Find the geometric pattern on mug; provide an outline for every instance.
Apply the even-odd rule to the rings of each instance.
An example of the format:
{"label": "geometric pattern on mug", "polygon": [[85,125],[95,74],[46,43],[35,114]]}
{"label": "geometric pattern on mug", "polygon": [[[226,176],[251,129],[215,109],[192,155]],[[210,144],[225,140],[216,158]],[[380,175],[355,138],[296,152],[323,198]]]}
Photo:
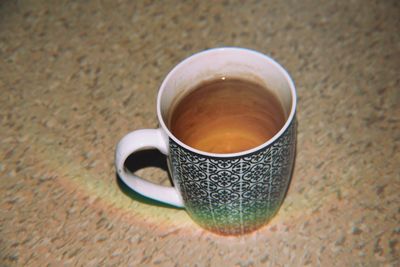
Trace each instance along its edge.
{"label": "geometric pattern on mug", "polygon": [[224,158],[211,157],[198,154],[187,150],[170,140],[170,159],[171,173],[176,184],[182,195],[186,210],[193,220],[206,229],[221,234],[231,235],[242,234],[253,231],[266,224],[277,211],[283,200],[288,186],[292,169],[295,150],[296,130],[296,122],[294,118],[291,124],[282,136],[271,145],[256,152],[238,157]]}

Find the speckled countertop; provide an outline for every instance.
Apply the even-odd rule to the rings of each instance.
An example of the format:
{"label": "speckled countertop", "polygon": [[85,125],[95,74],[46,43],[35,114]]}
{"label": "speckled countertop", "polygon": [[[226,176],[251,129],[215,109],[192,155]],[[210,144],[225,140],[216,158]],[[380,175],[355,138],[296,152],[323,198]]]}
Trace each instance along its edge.
{"label": "speckled countertop", "polygon": [[[398,1],[353,0],[349,1],[184,1],[17,1],[3,0],[0,4],[0,266],[144,266],[400,266],[400,6]],[[285,201],[276,217],[267,226],[256,232],[242,237],[221,237],[204,231],[192,222],[184,210],[159,206],[139,198],[118,184],[113,163],[115,145],[124,134],[135,129],[157,127],[155,100],[158,88],[165,75],[177,63],[194,52],[223,45],[248,47],[271,55],[287,68],[296,82],[299,97],[297,158],[292,182]],[[152,181],[169,185],[166,173],[158,167],[147,167],[136,172]]]}

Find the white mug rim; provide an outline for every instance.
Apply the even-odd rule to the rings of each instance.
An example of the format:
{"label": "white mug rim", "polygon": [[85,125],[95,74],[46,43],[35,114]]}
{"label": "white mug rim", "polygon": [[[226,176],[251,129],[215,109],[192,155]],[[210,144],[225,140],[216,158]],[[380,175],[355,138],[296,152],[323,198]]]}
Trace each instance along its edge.
{"label": "white mug rim", "polygon": [[[205,50],[196,53],[186,58],[176,65],[167,75],[164,79],[160,87],[157,98],[157,116],[161,127],[172,140],[180,146],[191,152],[205,156],[217,158],[224,158],[239,157],[256,152],[269,146],[272,144],[283,135],[291,124],[295,116],[297,101],[297,96],[294,83],[288,72],[274,59],[262,53],[251,49],[239,47],[219,47]],[[270,139],[256,147],[243,151],[232,153],[212,153],[196,149],[187,145],[174,136],[164,121],[161,110],[161,102],[163,93],[166,87],[166,84],[170,78],[174,75],[179,67],[184,64],[192,58],[202,54],[217,51],[223,51],[226,50],[234,50],[250,52],[262,57],[275,67],[285,78],[289,86],[291,94],[291,107],[289,115],[283,127]]]}

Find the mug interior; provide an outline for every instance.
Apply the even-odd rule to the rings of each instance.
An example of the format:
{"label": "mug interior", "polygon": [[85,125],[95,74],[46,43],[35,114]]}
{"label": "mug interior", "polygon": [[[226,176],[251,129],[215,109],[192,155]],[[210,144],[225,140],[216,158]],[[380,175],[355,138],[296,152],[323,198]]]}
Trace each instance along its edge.
{"label": "mug interior", "polygon": [[[216,48],[197,53],[184,60],[176,66],[171,71],[164,80],[159,91],[157,102],[157,110],[159,122],[170,138],[180,145],[199,154],[208,155],[216,157],[227,156],[237,156],[255,151],[262,147],[266,146],[278,138],[286,129],[294,118],[296,103],[296,95],[294,83],[284,68],[279,65],[276,61],[265,55],[249,49],[230,47],[232,48]],[[172,134],[168,128],[168,121],[172,107],[182,96],[202,82],[223,77],[236,78],[252,81],[266,87],[274,93],[281,103],[285,113],[286,121],[281,130],[272,138],[263,144],[259,146],[243,152],[228,154],[215,154],[197,150],[188,146],[180,141]]]}

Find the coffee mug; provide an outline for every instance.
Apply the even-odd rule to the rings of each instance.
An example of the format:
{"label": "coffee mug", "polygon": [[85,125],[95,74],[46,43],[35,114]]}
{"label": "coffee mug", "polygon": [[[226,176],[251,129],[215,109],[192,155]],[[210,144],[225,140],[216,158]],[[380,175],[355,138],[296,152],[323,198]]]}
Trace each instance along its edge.
{"label": "coffee mug", "polygon": [[[225,47],[211,49],[194,54],[174,67],[161,84],[157,99],[157,113],[160,129],[144,129],[133,131],[122,138],[116,148],[115,162],[117,173],[126,185],[143,196],[178,207],[184,207],[192,219],[202,227],[212,232],[223,235],[239,235],[254,231],[265,225],[277,212],[285,196],[291,177],[294,160],[296,140],[296,92],[294,84],[287,71],[274,60],[263,54],[249,49],[232,47]],[[233,77],[245,80],[251,80],[263,85],[274,93],[282,104],[286,119],[282,127],[273,137],[261,144],[245,151],[230,153],[214,153],[202,151],[185,144],[172,133],[168,126],[168,117],[174,101],[199,83],[220,77]],[[132,153],[154,147],[167,156],[168,167],[173,184],[171,187],[158,185],[145,180],[131,173],[124,165],[126,160]]]}

